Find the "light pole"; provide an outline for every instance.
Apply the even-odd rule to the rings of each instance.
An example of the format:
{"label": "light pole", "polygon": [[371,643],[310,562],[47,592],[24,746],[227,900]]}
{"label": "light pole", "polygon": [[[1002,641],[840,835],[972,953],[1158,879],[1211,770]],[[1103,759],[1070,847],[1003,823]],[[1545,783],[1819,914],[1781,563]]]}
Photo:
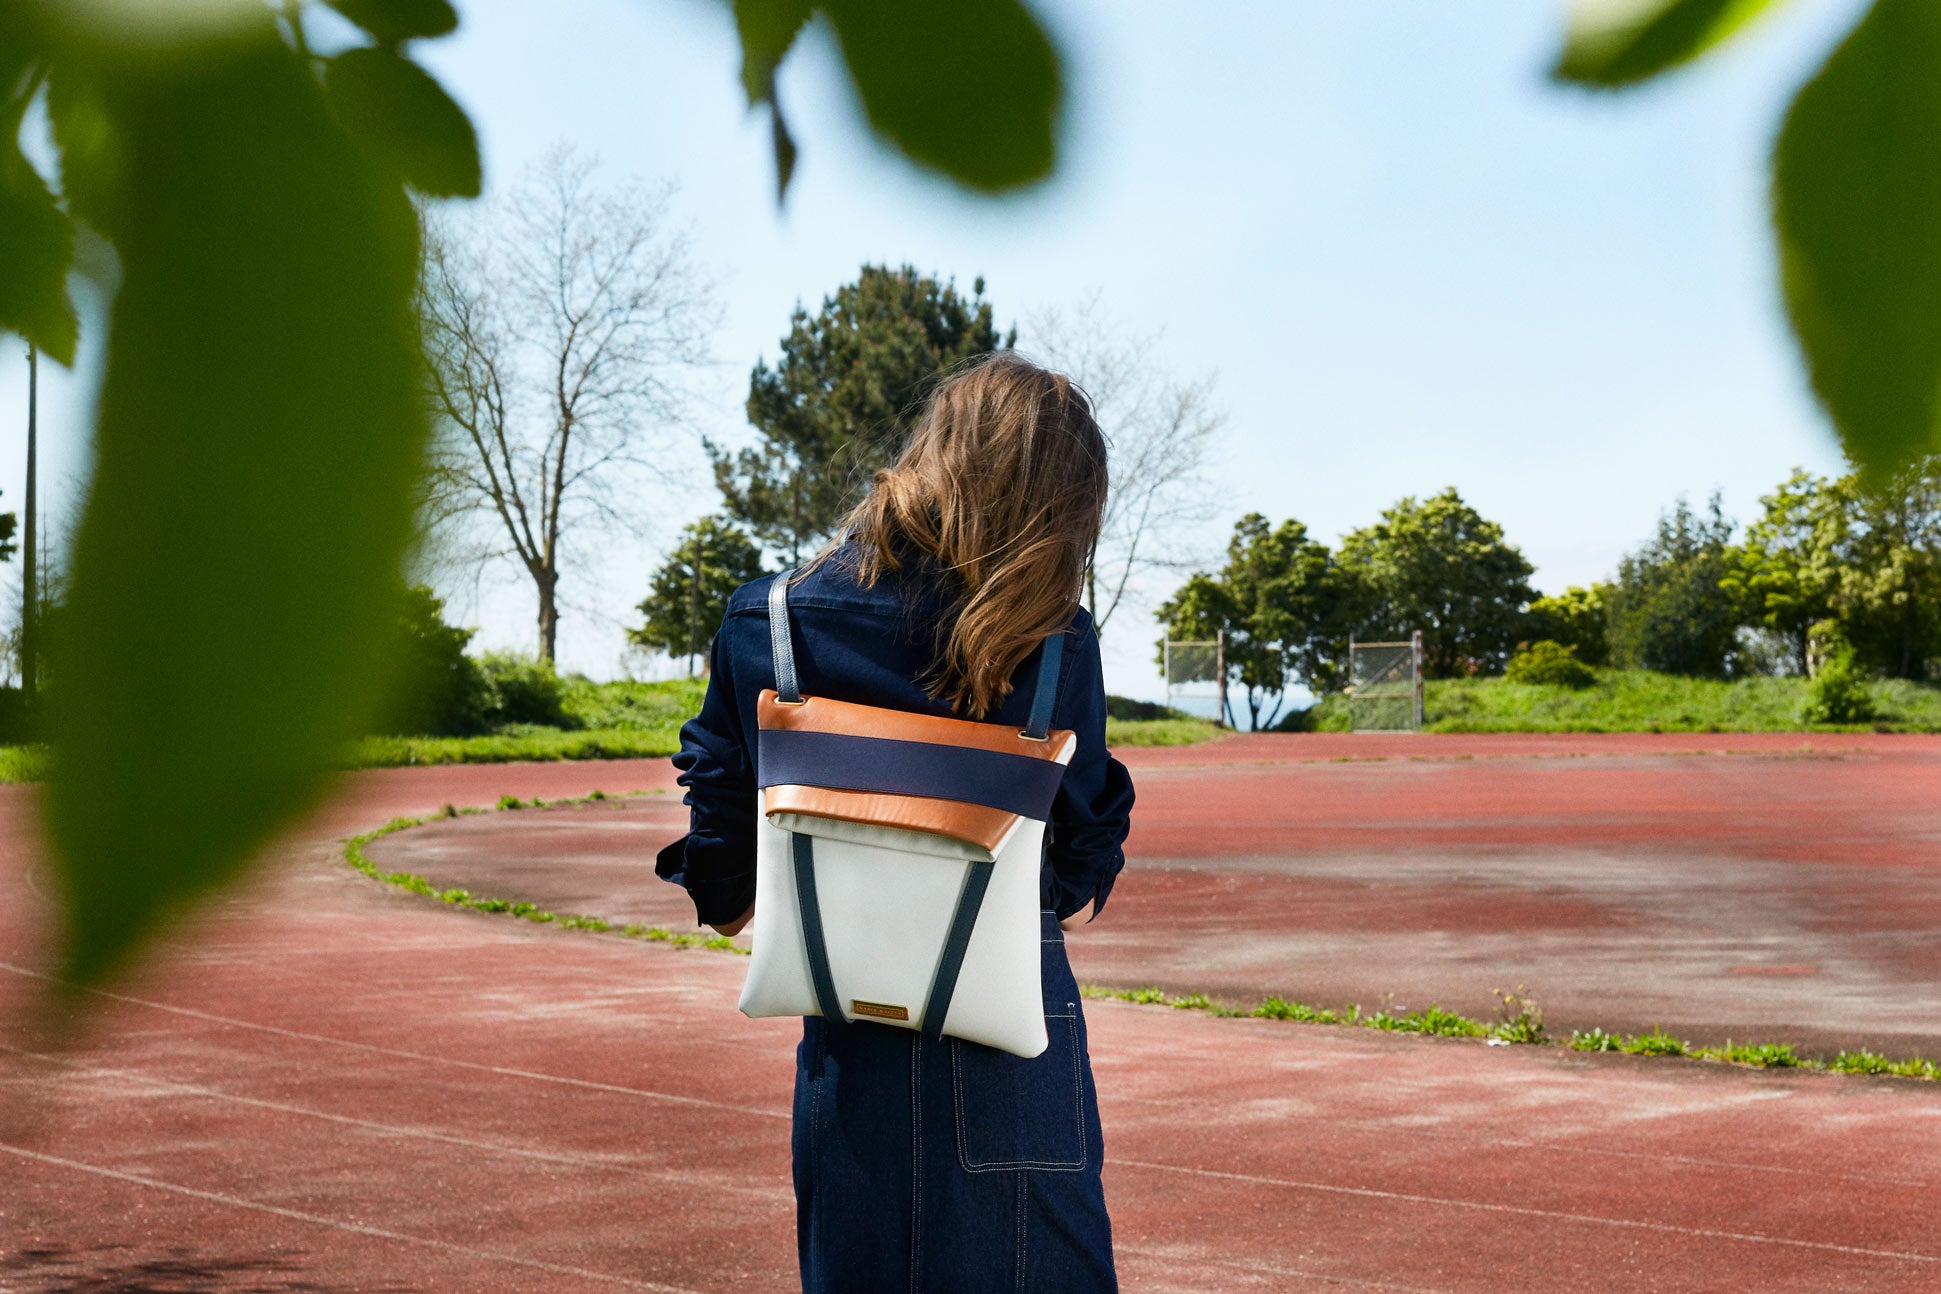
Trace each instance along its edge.
{"label": "light pole", "polygon": [[691,567],[690,600],[688,623],[688,658],[689,676],[693,677],[696,671],[696,657],[698,653],[698,623],[703,559],[702,538],[703,532],[697,527],[690,542],[689,549]]}
{"label": "light pole", "polygon": [[39,602],[37,556],[37,350],[30,344],[27,350],[29,378],[23,548],[23,599],[20,646],[22,692],[30,700],[37,694],[38,674]]}

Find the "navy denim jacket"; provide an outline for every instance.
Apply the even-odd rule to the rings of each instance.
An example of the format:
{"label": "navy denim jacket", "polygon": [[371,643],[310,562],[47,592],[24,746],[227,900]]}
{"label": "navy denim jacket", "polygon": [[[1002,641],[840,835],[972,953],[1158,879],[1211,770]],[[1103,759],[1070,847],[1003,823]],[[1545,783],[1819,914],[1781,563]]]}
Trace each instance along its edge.
{"label": "navy denim jacket", "polygon": [[[701,711],[681,729],[682,750],[674,758],[691,812],[691,833],[659,852],[656,874],[689,890],[700,924],[728,923],[745,912],[755,899],[757,696],[774,684],[766,610],[771,575],[751,582],[732,593],[723,623],[712,644],[710,680]],[[926,694],[917,680],[929,670],[940,642],[949,602],[947,584],[931,560],[919,557],[869,588],[860,588],[840,559],[824,564],[789,589],[789,609],[803,693],[916,712],[951,715],[949,703]],[[1105,701],[1098,643],[1089,615],[1080,607],[1067,633],[1052,727],[1075,730],[1077,745],[1052,807],[1040,905],[1065,918],[1094,901],[1102,907],[1120,870],[1134,792],[1127,771],[1104,747]],[[1025,724],[1043,648],[1034,650],[1014,675],[1012,692],[986,719],[1018,726]]]}

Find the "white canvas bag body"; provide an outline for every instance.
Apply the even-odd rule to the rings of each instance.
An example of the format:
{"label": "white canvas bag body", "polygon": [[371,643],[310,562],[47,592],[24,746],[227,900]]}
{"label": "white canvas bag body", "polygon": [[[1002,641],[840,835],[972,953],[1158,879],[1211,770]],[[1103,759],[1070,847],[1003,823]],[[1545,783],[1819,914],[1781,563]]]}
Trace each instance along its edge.
{"label": "white canvas bag body", "polygon": [[1049,730],[1064,634],[1048,637],[1026,729],[802,696],[796,677],[785,599],[790,572],[775,578],[768,605],[777,686],[759,696],[757,886],[750,965],[738,1006],[748,1016],[820,1015],[958,1037],[1031,1058],[1047,1048],[1040,979],[1040,873],[1046,818],[1076,744],[1073,732]]}

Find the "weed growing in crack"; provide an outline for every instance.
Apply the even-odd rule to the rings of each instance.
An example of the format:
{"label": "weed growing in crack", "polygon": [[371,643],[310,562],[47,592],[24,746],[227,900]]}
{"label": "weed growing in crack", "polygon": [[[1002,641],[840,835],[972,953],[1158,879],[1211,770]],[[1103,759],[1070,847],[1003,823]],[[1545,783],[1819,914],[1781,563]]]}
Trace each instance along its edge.
{"label": "weed growing in crack", "polygon": [[1543,1015],[1541,1008],[1528,995],[1524,985],[1518,984],[1514,990],[1493,989],[1492,993],[1498,1000],[1498,1021],[1489,1032],[1491,1039],[1511,1044],[1530,1045],[1541,1044],[1545,1039]]}
{"label": "weed growing in crack", "polygon": [[1627,1053],[1660,1056],[1682,1056],[1690,1054],[1690,1044],[1665,1032],[1655,1025],[1649,1033],[1637,1035],[1622,1043],[1620,1049]]}

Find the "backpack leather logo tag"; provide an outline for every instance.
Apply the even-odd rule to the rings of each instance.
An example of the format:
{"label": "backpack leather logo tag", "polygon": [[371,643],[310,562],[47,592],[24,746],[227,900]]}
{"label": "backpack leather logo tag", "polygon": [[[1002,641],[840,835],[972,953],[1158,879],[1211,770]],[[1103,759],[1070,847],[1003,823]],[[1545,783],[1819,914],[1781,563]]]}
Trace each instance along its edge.
{"label": "backpack leather logo tag", "polygon": [[860,1000],[852,1000],[852,1009],[855,1015],[902,1021],[910,1019],[908,1010],[905,1006]]}

